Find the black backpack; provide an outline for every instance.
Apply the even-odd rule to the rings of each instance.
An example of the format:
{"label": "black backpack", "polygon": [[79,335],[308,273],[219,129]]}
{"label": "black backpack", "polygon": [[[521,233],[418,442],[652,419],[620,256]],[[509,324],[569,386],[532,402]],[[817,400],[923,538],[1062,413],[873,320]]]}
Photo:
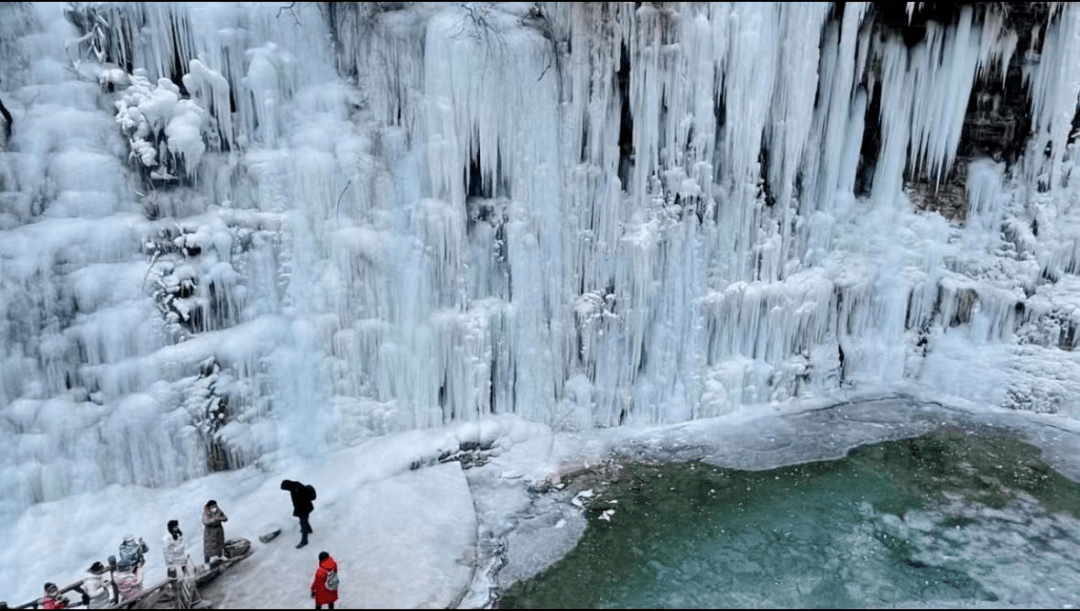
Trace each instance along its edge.
{"label": "black backpack", "polygon": [[311,485],[305,485],[305,488],[308,494],[309,500],[312,501],[316,500],[317,496],[315,488]]}

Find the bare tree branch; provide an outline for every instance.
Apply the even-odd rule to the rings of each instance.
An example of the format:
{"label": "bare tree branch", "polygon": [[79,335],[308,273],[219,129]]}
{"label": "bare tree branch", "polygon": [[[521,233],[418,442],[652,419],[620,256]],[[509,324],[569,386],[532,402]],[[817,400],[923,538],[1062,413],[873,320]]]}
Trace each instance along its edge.
{"label": "bare tree branch", "polygon": [[279,18],[283,10],[288,10],[294,19],[297,25],[302,25],[299,18],[294,10],[298,2],[292,2],[279,8],[275,17]]}
{"label": "bare tree branch", "polygon": [[340,205],[343,197],[345,193],[351,184],[351,180],[347,182],[340,195],[336,203],[335,216],[338,220],[340,216]]}
{"label": "bare tree branch", "polygon": [[10,138],[13,127],[13,120],[12,116],[0,99],[0,115],[2,115],[5,121],[5,125],[4,129],[5,135],[5,141]]}

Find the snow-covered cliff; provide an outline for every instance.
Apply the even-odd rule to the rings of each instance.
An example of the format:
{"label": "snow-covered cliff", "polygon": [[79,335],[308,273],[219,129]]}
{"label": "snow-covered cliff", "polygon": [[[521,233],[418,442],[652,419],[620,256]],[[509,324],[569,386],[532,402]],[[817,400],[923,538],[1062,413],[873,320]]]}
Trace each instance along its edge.
{"label": "snow-covered cliff", "polygon": [[232,4],[0,4],[0,99],[12,116],[0,159],[0,445],[0,479],[7,487],[0,512],[118,482],[162,485],[252,461],[280,446],[310,452],[384,433],[510,413],[565,429],[689,420],[796,397],[918,388],[989,405],[1075,415],[1080,363],[1073,351],[1080,314],[1080,219],[1072,140],[1080,82],[1080,8],[1062,3],[953,5],[682,3],[498,4],[322,3]]}

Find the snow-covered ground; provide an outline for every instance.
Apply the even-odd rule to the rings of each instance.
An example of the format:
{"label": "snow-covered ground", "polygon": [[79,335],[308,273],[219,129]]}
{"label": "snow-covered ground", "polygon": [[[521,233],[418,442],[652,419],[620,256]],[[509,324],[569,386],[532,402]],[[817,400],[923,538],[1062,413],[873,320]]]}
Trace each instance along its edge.
{"label": "snow-covered ground", "polygon": [[[252,539],[255,552],[204,590],[203,595],[222,608],[295,608],[309,605],[308,588],[322,549],[336,557],[342,579],[340,608],[412,608],[479,607],[488,603],[493,588],[506,588],[516,579],[530,577],[568,551],[584,529],[584,514],[573,502],[575,488],[565,486],[567,476],[616,458],[702,460],[728,467],[758,469],[839,456],[855,445],[925,433],[944,424],[1004,426],[1043,450],[1043,458],[1076,481],[1080,481],[1080,424],[1061,416],[1037,415],[966,405],[940,406],[908,397],[877,400],[865,397],[833,407],[818,401],[760,410],[743,410],[718,418],[660,427],[624,427],[586,433],[558,433],[515,417],[501,417],[427,431],[394,434],[314,459],[274,455],[255,466],[192,480],[174,488],[118,487],[32,506],[19,520],[0,529],[0,593],[10,603],[19,604],[38,596],[45,580],[65,584],[78,579],[92,562],[113,553],[125,533],[143,536],[149,544],[146,584],[163,577],[160,541],[167,519],[179,519],[192,557],[201,560],[200,508],[211,497],[227,512],[226,536]],[[311,521],[314,531],[308,547],[297,551],[299,529],[280,481],[286,478],[312,483],[320,494]],[[460,461],[440,463],[437,458],[479,441],[474,457],[487,456],[488,462],[464,470]],[[284,534],[264,545],[256,537],[279,527]]]}

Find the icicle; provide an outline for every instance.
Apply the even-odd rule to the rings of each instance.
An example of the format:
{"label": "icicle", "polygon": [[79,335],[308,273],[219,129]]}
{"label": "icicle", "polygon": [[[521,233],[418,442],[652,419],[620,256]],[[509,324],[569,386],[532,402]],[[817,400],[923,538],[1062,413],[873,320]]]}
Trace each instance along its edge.
{"label": "icicle", "polygon": [[801,164],[813,117],[813,99],[808,93],[818,88],[819,41],[821,28],[829,9],[826,4],[810,5],[786,5],[781,8],[780,27],[782,32],[781,53],[778,64],[780,73],[772,103],[769,175],[771,188],[776,191],[777,203],[782,209],[780,225],[781,247],[777,257],[782,264],[787,261],[790,244],[791,200],[795,185],[796,174]]}
{"label": "icicle", "polygon": [[906,4],[906,12],[909,24],[911,23],[913,16],[916,11],[921,9],[924,3],[908,2]]}
{"label": "icicle", "polygon": [[846,194],[853,193],[860,159],[860,153],[864,132],[864,127],[868,98],[866,91],[860,89],[856,94],[851,107],[848,126],[846,130],[846,137],[841,154],[837,177],[837,192]]}
{"label": "icicle", "polygon": [[779,46],[778,18],[776,6],[738,4],[733,7],[732,22],[733,37],[730,42],[730,51],[724,74],[724,90],[728,114],[738,120],[731,121],[725,131],[723,159],[727,167],[725,172],[734,182],[737,188],[756,183],[759,153],[769,106],[759,101],[772,99],[775,82],[777,59],[776,50]]}
{"label": "icicle", "polygon": [[966,219],[969,237],[978,240],[985,238],[994,239],[999,233],[1003,207],[1002,202],[1004,190],[1002,183],[1003,167],[988,160],[979,160],[969,163],[966,189],[968,196],[968,211]]}
{"label": "icicle", "polygon": [[[890,203],[896,198],[901,188],[908,144],[911,121],[910,98],[915,85],[914,72],[908,68],[908,51],[900,42],[892,41],[885,48],[882,61],[881,116],[881,146],[873,180],[873,198],[880,204]],[[911,52],[912,63],[918,62],[926,53],[926,47],[921,45]]]}
{"label": "icicle", "polygon": [[[1026,177],[1029,181],[1040,180],[1048,187],[1057,187],[1060,176],[1065,144],[1068,138],[1080,91],[1080,73],[1074,69],[1080,59],[1080,10],[1071,5],[1066,5],[1057,21],[1053,21],[1047,30],[1041,57],[1028,86],[1031,93],[1032,138],[1024,164]],[[1043,153],[1049,146],[1049,157],[1045,159]]]}
{"label": "icicle", "polygon": [[856,45],[864,38],[857,35],[860,24],[870,5],[864,3],[846,3],[840,31],[834,33],[839,36],[838,46],[830,40],[825,47],[823,63],[826,68],[822,70],[820,112],[826,112],[816,120],[821,129],[819,153],[823,159],[817,178],[817,208],[830,210],[836,192],[837,180],[849,114],[849,110],[855,84],[853,73],[855,69]]}
{"label": "icicle", "polygon": [[[887,43],[882,94],[883,144],[874,186],[878,201],[891,198],[887,191],[899,188],[905,165],[916,175],[925,168],[938,185],[953,163],[960,138],[968,101],[975,79],[989,61],[1003,58],[1009,51],[1009,43],[995,44],[1001,24],[1000,19],[992,17],[987,24],[973,26],[973,8],[963,7],[956,26],[947,28],[934,22],[927,23],[925,38],[908,53],[902,42],[895,38]],[[907,161],[898,157],[902,148],[909,148]]]}

